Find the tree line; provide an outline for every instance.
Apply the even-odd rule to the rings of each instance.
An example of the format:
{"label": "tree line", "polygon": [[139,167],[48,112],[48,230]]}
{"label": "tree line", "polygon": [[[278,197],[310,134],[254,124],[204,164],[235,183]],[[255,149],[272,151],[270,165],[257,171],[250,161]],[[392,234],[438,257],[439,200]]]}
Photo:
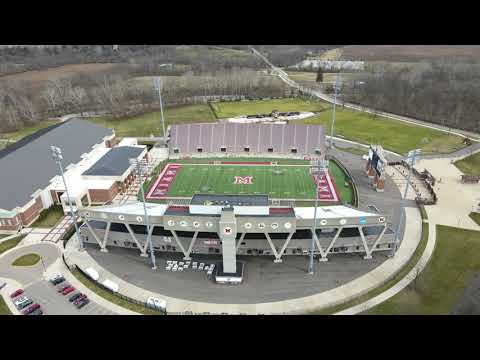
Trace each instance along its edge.
{"label": "tree line", "polygon": [[417,118],[438,124],[470,131],[480,131],[480,73],[480,64],[461,64],[447,60],[429,62],[420,67],[410,67],[406,68],[388,67],[372,73],[363,75],[361,80],[365,83],[359,85],[359,80],[342,88],[344,100],[380,110]]}

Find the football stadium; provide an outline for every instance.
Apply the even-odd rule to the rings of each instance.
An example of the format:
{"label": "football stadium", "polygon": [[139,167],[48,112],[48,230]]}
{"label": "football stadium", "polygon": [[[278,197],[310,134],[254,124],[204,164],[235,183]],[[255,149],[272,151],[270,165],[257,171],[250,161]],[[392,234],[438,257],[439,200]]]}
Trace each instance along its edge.
{"label": "football stadium", "polygon": [[360,254],[359,259],[372,259],[372,252],[392,250],[395,239],[391,224],[385,214],[358,209],[358,190],[346,166],[327,152],[324,130],[321,126],[309,125],[215,123],[202,124],[173,125],[169,128],[168,157],[152,171],[136,174],[144,192],[138,191],[138,200],[145,196],[145,210],[141,201],[80,209],[79,214],[84,221],[80,231],[85,244],[98,244],[103,253],[112,247],[136,249],[141,256],[161,257],[167,254],[180,254],[186,262],[203,255],[211,255],[217,264],[214,278],[217,283],[242,284],[248,256],[270,257],[275,264],[281,263],[284,256],[294,255],[304,257],[306,265],[314,243],[313,255],[317,261],[327,262],[330,254]]}

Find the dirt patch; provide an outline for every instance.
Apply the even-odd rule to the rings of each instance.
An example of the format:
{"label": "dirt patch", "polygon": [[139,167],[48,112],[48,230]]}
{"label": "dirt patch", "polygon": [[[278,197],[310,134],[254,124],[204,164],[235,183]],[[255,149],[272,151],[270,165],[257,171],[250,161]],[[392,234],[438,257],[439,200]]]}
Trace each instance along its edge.
{"label": "dirt patch", "polygon": [[109,70],[118,65],[114,63],[95,63],[91,64],[73,64],[42,70],[29,71],[16,74],[6,75],[0,77],[0,80],[9,80],[26,81],[31,82],[32,88],[38,89],[48,80],[54,78],[62,78],[74,76],[83,73],[87,73],[91,74],[95,72]]}

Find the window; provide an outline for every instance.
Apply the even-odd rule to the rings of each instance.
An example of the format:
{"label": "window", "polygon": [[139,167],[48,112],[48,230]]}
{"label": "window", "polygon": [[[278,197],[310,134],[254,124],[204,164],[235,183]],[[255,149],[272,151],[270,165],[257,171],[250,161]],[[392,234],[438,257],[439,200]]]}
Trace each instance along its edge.
{"label": "window", "polygon": [[226,147],[221,147],[220,150],[222,152],[226,152]]}
{"label": "window", "polygon": [[113,242],[116,246],[117,245],[117,241],[114,240]]}
{"label": "window", "polygon": [[291,154],[292,153],[296,154],[297,153],[297,149],[296,148],[292,148],[291,150]]}
{"label": "window", "polygon": [[132,246],[135,248],[137,248],[137,244],[136,243],[132,243]]}
{"label": "window", "polygon": [[219,253],[220,251],[220,249],[216,248],[215,251],[215,253]]}
{"label": "window", "polygon": [[267,150],[267,152],[272,153],[273,153],[273,147],[269,147]]}
{"label": "window", "polygon": [[315,154],[320,155],[321,155],[321,153],[320,149],[315,149]]}
{"label": "window", "polygon": [[258,250],[258,254],[261,255],[263,254],[263,250]]}
{"label": "window", "polygon": [[247,254],[252,254],[252,250],[250,249],[248,249],[247,252]]}
{"label": "window", "polygon": [[246,242],[241,242],[242,247],[243,246],[246,245]]}
{"label": "window", "polygon": [[359,250],[360,248],[360,246],[356,246],[356,250]]}
{"label": "window", "polygon": [[179,153],[179,149],[178,148],[174,148],[173,151],[175,153]]}
{"label": "window", "polygon": [[197,148],[197,152],[200,153],[204,152],[203,151],[203,148]]}
{"label": "window", "polygon": [[377,244],[376,247],[377,249],[380,248],[380,244]]}
{"label": "window", "polygon": [[249,152],[250,151],[249,147],[245,147],[244,150],[245,152]]}

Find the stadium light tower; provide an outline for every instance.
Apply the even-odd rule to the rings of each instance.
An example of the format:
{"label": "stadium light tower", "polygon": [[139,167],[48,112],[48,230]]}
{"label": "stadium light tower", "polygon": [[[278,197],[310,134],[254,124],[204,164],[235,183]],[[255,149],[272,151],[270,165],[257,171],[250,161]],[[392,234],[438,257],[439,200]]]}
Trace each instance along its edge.
{"label": "stadium light tower", "polygon": [[79,251],[84,251],[83,241],[80,235],[79,236],[79,231],[77,221],[77,217],[74,211],[69,194],[66,181],[64,175],[62,163],[63,158],[61,149],[51,145],[52,157],[57,164],[58,165],[63,182],[64,185],[68,203],[70,208],[71,215],[74,223],[77,240],[79,244]]}
{"label": "stadium light tower", "polygon": [[336,105],[337,95],[340,90],[341,86],[341,75],[338,75],[333,86],[334,90],[334,98],[332,116],[331,132],[330,143],[330,148],[334,147],[333,146],[334,127],[335,123],[336,115]]}
{"label": "stadium light tower", "polygon": [[136,168],[137,176],[139,176],[140,182],[140,187],[142,198],[142,202],[144,210],[144,214],[146,227],[147,237],[147,241],[149,245],[152,264],[152,269],[155,270],[157,269],[156,265],[154,252],[153,248],[152,243],[150,228],[147,211],[145,200],[144,188],[143,187],[142,176],[146,175],[146,171],[145,164],[142,160],[134,159],[129,159],[130,164]]}
{"label": "stadium light tower", "polygon": [[410,166],[406,186],[403,197],[402,201],[405,203],[401,210],[400,219],[398,227],[395,234],[395,239],[390,257],[394,256],[396,252],[397,244],[398,244],[400,231],[403,225],[404,221],[405,204],[409,187],[412,170],[415,164],[417,159],[421,154],[421,149],[416,149],[408,152],[406,161]]}
{"label": "stadium light tower", "polygon": [[154,80],[154,87],[158,92],[160,108],[161,121],[162,125],[163,135],[164,143],[164,147],[166,144],[166,137],[165,124],[163,110],[163,106],[161,94],[162,83],[161,82],[161,77],[155,77]]}
{"label": "stadium light tower", "polygon": [[318,188],[320,175],[324,174],[328,169],[328,160],[313,160],[311,164],[310,171],[313,176],[314,176],[316,189],[314,213],[314,219],[313,223],[311,244],[309,265],[308,272],[310,275],[314,275],[314,253],[315,243],[316,229],[317,219],[318,197],[319,193]]}

